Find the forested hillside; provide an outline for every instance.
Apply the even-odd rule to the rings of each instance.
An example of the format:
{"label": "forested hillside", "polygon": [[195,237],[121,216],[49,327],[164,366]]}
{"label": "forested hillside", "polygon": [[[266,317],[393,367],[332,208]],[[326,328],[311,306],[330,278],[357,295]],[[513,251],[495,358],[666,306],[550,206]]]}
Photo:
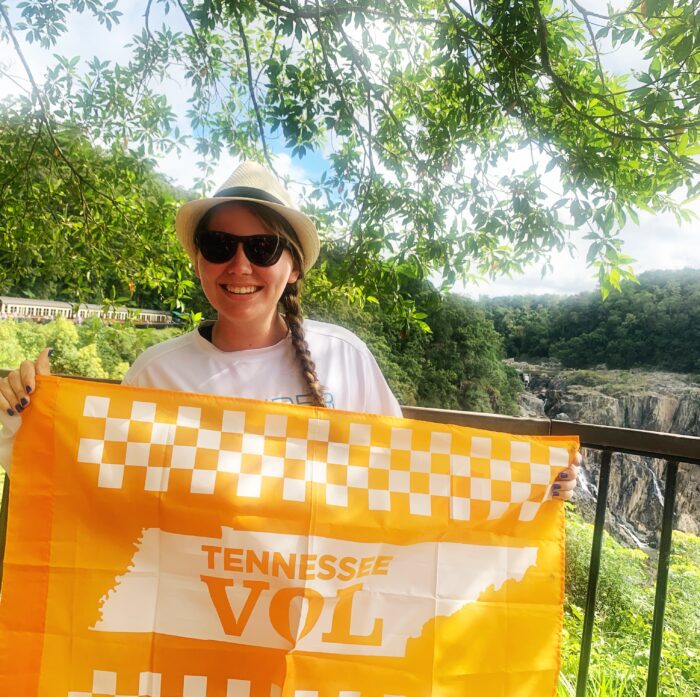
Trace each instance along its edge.
{"label": "forested hillside", "polygon": [[680,271],[656,271],[640,274],[638,284],[626,283],[620,293],[612,293],[603,301],[599,292],[585,293],[571,297],[541,296],[522,296],[481,300],[480,305],[503,337],[508,356],[523,359],[557,358],[567,367],[591,367],[602,364],[610,368],[644,367],[691,373],[700,371],[700,270],[687,269]]}

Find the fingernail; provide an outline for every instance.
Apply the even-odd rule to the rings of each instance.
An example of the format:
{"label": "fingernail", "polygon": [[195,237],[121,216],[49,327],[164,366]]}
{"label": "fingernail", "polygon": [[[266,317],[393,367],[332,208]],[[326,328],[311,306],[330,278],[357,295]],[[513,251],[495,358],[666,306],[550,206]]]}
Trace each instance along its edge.
{"label": "fingernail", "polygon": [[559,496],[559,492],[553,492],[553,496],[557,497]]}
{"label": "fingernail", "polygon": [[21,404],[24,408],[29,403],[27,399],[26,398],[22,398],[21,400]]}
{"label": "fingernail", "polygon": [[29,386],[27,386],[26,385],[25,390],[27,394],[31,394],[32,390],[33,389]]}
{"label": "fingernail", "polygon": [[15,405],[15,410],[18,414],[19,413],[22,411],[22,408],[20,404],[16,404],[18,405]]}
{"label": "fingernail", "polygon": [[14,416],[15,414],[14,410],[13,410],[9,408],[7,410],[8,415],[10,416]]}
{"label": "fingernail", "polygon": [[51,357],[54,352],[54,349],[50,348],[48,352],[48,356]]}
{"label": "fingernail", "polygon": [[561,485],[557,483],[556,482],[553,486],[554,489],[560,489],[561,487]]}
{"label": "fingernail", "polygon": [[567,479],[568,477],[568,473],[566,472],[562,472],[559,476],[560,479]]}

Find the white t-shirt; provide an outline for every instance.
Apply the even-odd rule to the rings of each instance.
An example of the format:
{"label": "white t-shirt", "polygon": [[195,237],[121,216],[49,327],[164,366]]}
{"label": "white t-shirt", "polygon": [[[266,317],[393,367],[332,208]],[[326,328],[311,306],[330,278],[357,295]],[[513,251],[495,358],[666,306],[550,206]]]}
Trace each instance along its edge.
{"label": "white t-shirt", "polygon": [[[311,400],[290,336],[270,347],[232,352],[222,352],[196,330],[150,347],[139,356],[124,377],[123,383],[129,385],[297,404],[309,404]],[[304,323],[304,332],[329,408],[401,417],[401,409],[368,348],[357,336],[342,327],[306,319]],[[0,464],[9,472],[12,443],[21,422],[21,416],[0,415],[3,430],[0,436]]]}
{"label": "white t-shirt", "polygon": [[[124,378],[124,384],[298,404],[310,404],[311,400],[290,336],[270,347],[230,352],[221,351],[195,330],[150,348],[138,357]],[[327,406],[344,410],[396,416],[402,416],[399,404],[389,388],[374,358],[364,343],[356,336],[342,327],[306,319],[304,323],[304,334],[324,392]]]}

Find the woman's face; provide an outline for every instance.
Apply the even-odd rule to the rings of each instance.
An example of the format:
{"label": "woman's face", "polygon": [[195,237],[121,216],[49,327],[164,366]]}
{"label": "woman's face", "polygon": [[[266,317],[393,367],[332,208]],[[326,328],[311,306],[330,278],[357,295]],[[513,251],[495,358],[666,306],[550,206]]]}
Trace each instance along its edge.
{"label": "woman's face", "polygon": [[[278,302],[287,284],[295,282],[300,273],[289,250],[285,249],[279,260],[270,267],[255,266],[247,258],[242,244],[238,244],[235,255],[231,260],[220,264],[209,262],[197,251],[196,266],[203,290],[210,303],[219,312],[219,321],[230,327],[266,329],[276,320]],[[270,233],[259,218],[244,206],[232,203],[218,206],[210,216],[207,225],[208,230],[234,234],[240,237]]]}

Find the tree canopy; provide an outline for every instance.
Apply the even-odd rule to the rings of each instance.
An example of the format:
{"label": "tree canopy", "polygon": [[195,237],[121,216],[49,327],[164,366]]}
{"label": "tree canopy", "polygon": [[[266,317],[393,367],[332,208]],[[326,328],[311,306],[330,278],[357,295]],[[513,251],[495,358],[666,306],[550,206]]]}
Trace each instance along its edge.
{"label": "tree canopy", "polygon": [[[119,0],[23,0],[11,11],[0,1],[2,36],[22,60],[32,88],[12,106],[32,130],[53,140],[53,155],[86,192],[94,184],[91,171],[71,168],[56,125],[69,124],[93,140],[145,156],[189,142],[203,158],[203,183],[221,151],[255,159],[274,159],[272,146],[289,148],[294,156],[320,150],[332,165],[316,181],[306,208],[316,217],[330,247],[340,245],[351,263],[329,280],[360,288],[366,296],[392,296],[401,285],[399,277],[438,274],[448,283],[468,275],[513,273],[569,243],[572,230],[585,227],[590,244],[589,261],[598,267],[604,293],[630,273],[629,260],[620,249],[619,228],[641,209],[689,214],[674,204],[698,193],[700,29],[697,0],[676,4],[669,0],[635,0],[623,11],[589,9],[582,0],[564,0],[559,5],[543,0],[332,0],[149,0],[144,6],[143,28],[131,40],[131,59],[120,65],[97,56],[85,62],[59,55],[43,79],[33,75],[23,56],[18,36],[51,50],[73,11],[91,14],[108,29],[121,19]],[[625,75],[605,67],[608,49],[636,46],[643,59]],[[189,98],[186,118],[178,118],[162,87],[174,75]]]}

